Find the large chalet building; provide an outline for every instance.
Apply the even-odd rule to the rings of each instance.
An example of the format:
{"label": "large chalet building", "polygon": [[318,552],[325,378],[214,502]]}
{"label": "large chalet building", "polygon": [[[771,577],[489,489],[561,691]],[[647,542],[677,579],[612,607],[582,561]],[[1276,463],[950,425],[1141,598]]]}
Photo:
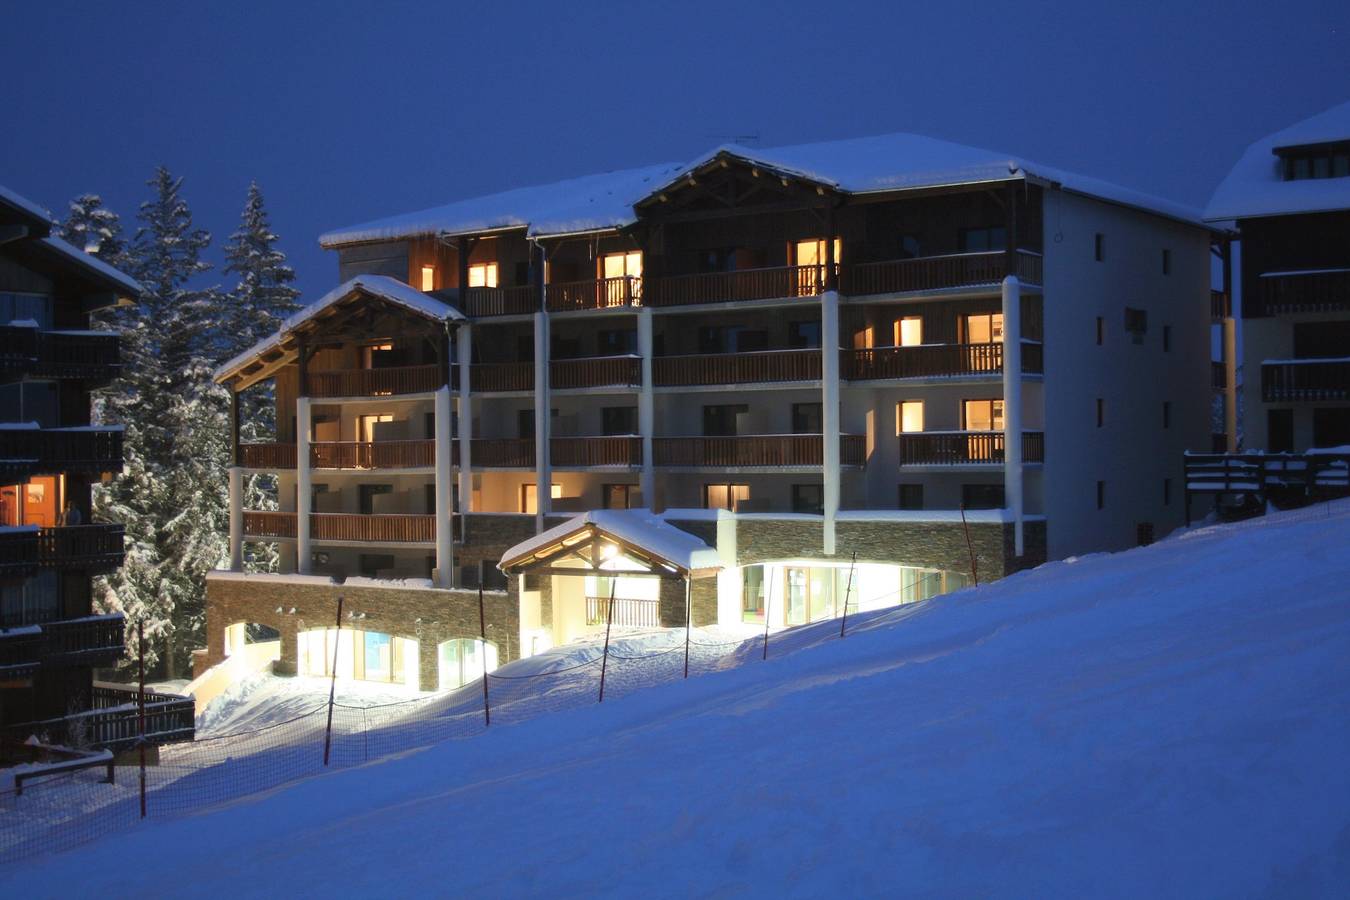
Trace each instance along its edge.
{"label": "large chalet building", "polygon": [[[511,191],[334,231],[320,238],[337,256],[340,285],[287,320],[278,333],[218,369],[218,380],[237,395],[267,381],[275,387],[277,442],[236,446],[231,483],[232,570],[208,578],[208,663],[238,653],[254,634],[279,632],[279,668],[311,674],[331,672],[429,690],[461,684],[483,669],[618,624],[783,627],[930,596],[1068,555],[1135,546],[1182,524],[1182,451],[1210,444],[1211,231],[1193,210],[1003,154],[903,134],[767,150],[724,146],[687,165],[663,165]],[[243,478],[259,471],[279,476],[279,511],[243,510]],[[245,574],[244,543],[278,542],[282,574]]]}
{"label": "large chalet building", "polygon": [[[0,187],[0,763],[30,760],[32,747],[15,757],[10,744],[34,737],[54,744],[119,748],[134,743],[137,727],[128,692],[94,682],[94,669],[114,665],[124,654],[124,616],[92,614],[91,578],[119,567],[124,557],[122,525],[92,522],[91,485],[120,473],[124,462],[120,428],[90,426],[90,391],[107,385],[121,369],[118,335],[90,330],[92,312],[135,301],[141,290],[134,280],[53,236],[48,213],[23,198]],[[191,701],[184,720],[179,700],[152,694],[152,720],[162,740],[192,738]],[[164,726],[165,714],[177,724]]]}

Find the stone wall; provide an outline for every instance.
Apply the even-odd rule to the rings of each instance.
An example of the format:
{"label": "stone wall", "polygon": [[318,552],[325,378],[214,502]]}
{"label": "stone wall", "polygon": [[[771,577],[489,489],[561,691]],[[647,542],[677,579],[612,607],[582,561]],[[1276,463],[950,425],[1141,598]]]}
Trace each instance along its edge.
{"label": "stone wall", "polygon": [[[344,625],[418,641],[421,687],[429,691],[437,687],[437,646],[445,640],[480,637],[478,591],[335,585],[319,579],[299,579],[287,576],[245,576],[207,577],[207,662],[212,665],[223,661],[225,627],[238,622],[255,622],[277,629],[281,635],[281,658],[274,668],[278,673],[294,673],[297,665],[297,636],[300,631],[335,626],[338,596],[344,597]],[[497,645],[499,665],[520,657],[520,627],[518,594],[511,592],[484,592],[484,606],[488,639]]]}

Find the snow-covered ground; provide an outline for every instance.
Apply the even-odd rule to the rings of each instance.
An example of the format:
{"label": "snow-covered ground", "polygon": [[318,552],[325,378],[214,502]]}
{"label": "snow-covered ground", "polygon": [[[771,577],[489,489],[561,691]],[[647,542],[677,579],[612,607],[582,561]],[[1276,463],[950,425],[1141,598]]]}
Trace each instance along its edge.
{"label": "snow-covered ground", "polygon": [[[631,684],[610,699],[531,718],[506,714],[483,734],[303,780],[202,815],[141,824],[69,852],[17,864],[0,873],[0,896],[151,895],[259,896],[448,893],[498,896],[608,894],[1050,896],[1336,896],[1350,879],[1350,501],[1318,514],[1277,515],[1231,528],[1204,528],[1140,550],[1068,561],[900,610],[857,617],[841,641],[836,622],[774,636],[767,663],[752,646],[735,648],[698,677],[643,689]],[[548,682],[553,693],[593,690],[595,665]],[[666,634],[620,642],[624,652],[678,643]],[[570,648],[579,665],[588,650]]]}

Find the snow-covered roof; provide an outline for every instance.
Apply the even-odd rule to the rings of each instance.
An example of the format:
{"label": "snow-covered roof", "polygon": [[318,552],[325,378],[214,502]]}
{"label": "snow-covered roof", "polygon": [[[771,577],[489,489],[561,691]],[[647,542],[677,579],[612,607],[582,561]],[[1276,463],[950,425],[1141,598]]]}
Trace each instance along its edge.
{"label": "snow-covered roof", "polygon": [[280,346],[299,326],[312,319],[330,307],[359,292],[382,299],[429,318],[439,321],[461,321],[466,318],[459,310],[392,277],[380,275],[363,274],[348,280],[313,302],[294,313],[282,322],[276,334],[265,338],[220,366],[215,370],[215,379],[220,380],[231,375],[257,357]]}
{"label": "snow-covered roof", "polygon": [[1280,158],[1275,153],[1275,149],[1350,141],[1350,102],[1346,102],[1258,140],[1248,148],[1216,190],[1205,212],[1206,220],[1217,221],[1289,214],[1320,212],[1350,209],[1350,177],[1284,180]]}
{"label": "snow-covered roof", "polygon": [[40,220],[50,226],[52,219],[50,212],[37,204],[20,195],[3,185],[0,185],[0,203],[8,206],[23,215],[36,220]]}
{"label": "snow-covered roof", "polygon": [[629,224],[634,220],[632,205],[680,168],[676,163],[585,176],[549,184],[519,188],[339,229],[320,235],[320,245],[327,248],[366,242],[442,234],[468,234],[508,228],[528,228],[530,234],[547,235],[601,230]]}
{"label": "snow-covered roof", "polygon": [[76,248],[62,239],[54,237],[44,237],[39,242],[45,248],[57,254],[67,261],[88,270],[92,277],[110,284],[131,298],[138,298],[143,292],[142,286],[134,279],[95,257]]}
{"label": "snow-covered roof", "polygon": [[574,517],[510,548],[502,556],[498,567],[505,569],[522,564],[577,535],[593,531],[601,538],[608,537],[685,571],[717,569],[722,565],[716,550],[697,537],[672,525],[647,511],[635,510],[595,510]]}
{"label": "snow-covered roof", "polygon": [[553,235],[610,229],[632,224],[637,218],[634,206],[674,184],[693,171],[724,155],[850,193],[908,190],[1030,178],[1080,193],[1194,224],[1201,224],[1200,210],[1117,185],[1011,155],[908,133],[898,133],[871,137],[762,149],[724,144],[683,165],[666,164],[571,179],[550,184],[520,188],[331,231],[320,237],[320,244],[329,249],[351,244],[442,234],[470,234],[506,228],[526,228],[531,235]]}

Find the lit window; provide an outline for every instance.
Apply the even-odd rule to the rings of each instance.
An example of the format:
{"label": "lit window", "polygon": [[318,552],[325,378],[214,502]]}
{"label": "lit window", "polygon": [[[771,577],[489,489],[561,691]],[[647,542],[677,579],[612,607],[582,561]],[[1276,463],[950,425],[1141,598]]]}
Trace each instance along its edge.
{"label": "lit window", "polygon": [[[537,491],[535,483],[526,483],[521,486],[521,513],[533,514],[537,512]],[[560,483],[552,483],[550,493],[552,499],[562,499],[562,488]]]}
{"label": "lit window", "polygon": [[642,277],[642,251],[629,251],[604,255],[602,261],[602,277],[606,279],[628,277],[638,278]]}
{"label": "lit window", "polygon": [[905,317],[895,321],[894,346],[917,346],[922,344],[923,340],[922,318],[917,316]]}
{"label": "lit window", "polygon": [[435,289],[435,284],[436,268],[432,265],[423,265],[421,268],[421,291],[431,291]]}
{"label": "lit window", "polygon": [[1002,431],[1004,427],[1004,400],[965,400],[963,406],[965,429],[969,431]]}
{"label": "lit window", "polygon": [[705,484],[704,489],[704,508],[713,509],[724,509],[735,511],[749,500],[750,493],[749,486],[745,484]]}
{"label": "lit window", "polygon": [[976,344],[999,343],[1003,338],[1003,317],[1001,313],[965,315],[965,343]]}
{"label": "lit window", "polygon": [[924,402],[919,400],[913,401],[903,401],[897,404],[897,434],[919,432],[924,431]]}
{"label": "lit window", "polygon": [[496,262],[470,264],[468,271],[468,287],[473,288],[496,288],[498,284],[498,266]]}
{"label": "lit window", "polygon": [[[820,293],[824,286],[824,266],[826,262],[827,247],[824,238],[796,242],[793,246],[796,264],[799,268],[798,275],[798,296],[812,296]],[[841,261],[842,244],[841,239],[834,238],[834,261],[837,265]]]}

